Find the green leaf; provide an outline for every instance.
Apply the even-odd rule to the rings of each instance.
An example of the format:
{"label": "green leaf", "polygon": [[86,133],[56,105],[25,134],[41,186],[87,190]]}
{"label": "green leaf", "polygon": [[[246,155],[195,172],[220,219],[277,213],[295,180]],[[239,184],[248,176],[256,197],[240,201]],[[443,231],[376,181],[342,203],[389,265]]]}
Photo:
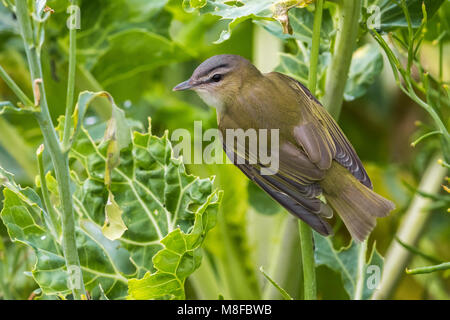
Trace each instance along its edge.
{"label": "green leaf", "polygon": [[263,267],[260,267],[260,271],[269,282],[278,290],[285,300],[293,300],[293,299],[284,289],[279,286],[279,284],[275,281],[264,271]]}
{"label": "green leaf", "polygon": [[[408,24],[403,11],[402,7],[398,5],[402,0],[395,1],[389,0],[370,0],[366,9],[366,10],[363,10],[363,20],[366,24],[368,18],[373,14],[377,14],[377,11],[371,12],[366,11],[370,7],[375,5],[379,8],[380,18],[380,26],[375,28],[379,31],[386,32],[401,28],[407,28]],[[444,0],[409,0],[405,2],[411,17],[411,23],[414,28],[418,28],[423,20],[422,8],[422,3],[424,3],[426,8],[428,18],[430,20],[444,2]]]}
{"label": "green leaf", "polygon": [[373,249],[367,262],[364,248],[364,244],[359,244],[352,242],[348,247],[335,250],[332,242],[329,237],[324,237],[314,232],[315,250],[315,256],[316,266],[324,265],[337,272],[341,275],[342,280],[345,290],[351,299],[361,299],[365,300],[370,299],[379,284],[383,266],[383,259],[376,250],[374,245]]}
{"label": "green leaf", "polygon": [[274,0],[244,0],[237,2],[231,2],[223,0],[211,0],[199,11],[204,14],[209,13],[218,16],[229,21],[227,30],[223,30],[219,38],[215,43],[220,43],[230,38],[233,28],[244,21],[252,18],[255,19],[271,19],[273,15],[271,8],[276,1]]}
{"label": "green leaf", "polygon": [[[374,45],[370,44],[366,44],[354,52],[344,95],[344,98],[348,101],[354,100],[364,95],[369,87],[375,81],[377,76],[381,73],[383,66],[383,59],[380,50]],[[285,53],[280,53],[280,63],[275,70],[283,73],[292,77],[305,85],[308,83],[309,63],[309,50],[306,51],[307,56],[305,56],[305,52],[299,49],[296,55]],[[323,94],[323,80],[326,75],[326,71],[331,60],[331,56],[329,52],[324,52],[319,55],[318,72],[319,86],[316,96],[321,97]]]}
{"label": "green leaf", "polygon": [[354,51],[344,94],[345,101],[351,101],[363,96],[367,91],[368,87],[373,84],[383,69],[383,58],[378,46],[373,44],[367,44]]}
{"label": "green leaf", "polygon": [[[283,73],[297,80],[306,86],[308,82],[309,64],[309,52],[307,52],[306,58],[302,50],[298,50],[296,55],[285,53],[280,53],[280,64],[276,67],[275,71]],[[328,52],[324,52],[319,55],[318,68],[318,73],[317,77],[319,82],[325,77],[326,73],[326,69],[330,63],[331,59],[331,54]],[[316,97],[320,97],[324,94],[322,86],[317,87]]]}
{"label": "green leaf", "polygon": [[156,272],[153,273],[147,272],[141,280],[133,279],[129,281],[129,299],[155,299],[167,297],[181,299],[185,299],[184,288],[184,283],[187,277],[195,271],[200,265],[201,259],[200,248],[207,233],[215,224],[215,214],[208,213],[206,210],[210,205],[217,209],[222,194],[213,193],[208,198],[204,204],[197,210],[195,222],[192,231],[187,234],[179,229],[177,229],[160,241],[165,247],[153,257],[153,262]]}
{"label": "green leaf", "polygon": [[426,34],[425,36],[426,40],[431,41],[436,40],[440,43],[444,43],[450,40],[450,2],[446,0],[442,5],[438,11],[429,21],[426,28]]}
{"label": "green leaf", "polygon": [[[274,21],[278,20],[281,22],[287,21],[284,19],[287,10],[296,6],[302,7],[302,6],[311,1],[300,1],[270,0],[242,0],[238,1],[218,0],[209,0],[206,5],[201,6],[200,13],[207,14],[207,13],[218,16],[228,21],[228,25],[227,30],[223,30],[219,38],[215,43],[220,43],[229,39],[232,33],[232,30],[239,24],[249,19],[256,21],[261,20],[265,20]],[[192,10],[196,8],[190,1]],[[186,0],[182,3],[186,4]]]}
{"label": "green leaf", "polygon": [[[74,140],[76,139],[82,125],[89,106],[93,101],[95,99],[99,97],[103,97],[107,98],[111,105],[112,112],[112,116],[108,124],[105,136],[105,140],[116,141],[118,145],[118,149],[116,153],[119,152],[123,148],[127,147],[131,142],[131,133],[130,128],[126,120],[123,110],[117,107],[111,95],[105,91],[96,92],[84,91],[80,93],[72,118],[73,124],[69,148],[72,146]],[[64,122],[62,117],[60,117],[58,126],[56,129],[62,136]]]}
{"label": "green leaf", "polygon": [[[277,21],[263,20],[258,20],[254,22],[261,26],[274,35],[281,39],[295,39],[306,43],[309,47],[311,46],[314,17],[314,13],[306,8],[294,8],[288,11],[290,25],[292,28],[292,34],[287,34],[283,33],[282,27]],[[330,12],[330,10],[324,9],[323,13],[321,30],[320,35],[320,41],[321,51],[328,51],[331,45],[331,41],[335,33],[333,22]]]}
{"label": "green leaf", "polygon": [[[158,289],[165,293],[163,297],[184,298],[184,281],[199,265],[201,260],[200,247],[207,232],[214,226],[217,208],[220,200],[220,193],[212,190],[213,181],[187,175],[181,161],[172,157],[172,150],[167,135],[159,138],[147,133],[134,133],[131,143],[120,152],[120,161],[111,171],[111,181],[107,185],[104,180],[107,164],[107,152],[110,141],[95,142],[85,129],[81,127],[79,136],[72,147],[70,156],[76,160],[73,165],[82,165],[86,173],[79,175],[72,171],[74,182],[74,206],[76,213],[76,231],[78,250],[85,285],[92,298],[108,297],[114,299],[126,298],[128,291],[128,280],[145,276],[150,279],[166,277],[169,270],[173,251],[186,250],[180,259],[177,270],[171,275],[175,282],[160,282]],[[2,170],[0,174],[1,184],[5,186],[4,193],[5,199],[1,217],[13,241],[19,241],[32,247],[36,254],[36,265],[31,273],[45,295],[66,295],[70,293],[65,262],[62,254],[61,239],[54,239],[46,225],[47,215],[37,194],[30,188],[23,189],[14,183],[12,175]],[[59,198],[55,179],[47,176],[52,199],[56,211],[60,216]],[[164,298],[151,290],[145,292],[155,298]]]}
{"label": "green leaf", "polygon": [[159,66],[181,61],[188,58],[180,47],[167,39],[157,34],[141,29],[130,29],[114,34],[108,38],[109,46],[107,50],[100,56],[92,71],[98,81],[107,89],[114,84],[118,82],[123,86],[123,80],[134,77],[139,73],[152,70]]}
{"label": "green leaf", "polygon": [[[166,134],[160,138],[153,136],[149,133],[143,134],[134,132],[132,145],[120,152],[120,163],[111,170],[111,179],[108,190],[114,195],[115,203],[123,210],[122,219],[128,229],[119,240],[124,248],[130,253],[130,258],[137,270],[137,279],[149,271],[148,278],[156,271],[156,278],[161,278],[157,265],[153,266],[152,257],[165,246],[181,245],[180,243],[168,241],[178,233],[182,235],[177,238],[184,245],[184,236],[189,236],[191,240],[195,238],[199,241],[187,247],[188,254],[196,254],[196,262],[194,270],[198,267],[199,257],[198,249],[205,234],[212,226],[219,199],[217,192],[212,191],[212,179],[200,179],[186,174],[181,160],[172,158],[172,149]],[[82,129],[78,142],[72,149],[71,156],[79,160],[85,168],[88,178],[78,182],[76,206],[98,225],[103,225],[105,221],[104,212],[104,200],[108,194],[104,184],[108,146],[105,142],[97,144],[91,139],[86,130]],[[180,298],[180,288],[172,292],[173,283],[161,284],[160,289],[175,298]],[[185,278],[179,276],[178,280],[183,284]]]}
{"label": "green leaf", "polygon": [[5,114],[30,114],[34,112],[38,112],[39,110],[38,108],[21,106],[22,107],[18,107],[14,106],[11,102],[7,101],[0,101],[0,115]]}

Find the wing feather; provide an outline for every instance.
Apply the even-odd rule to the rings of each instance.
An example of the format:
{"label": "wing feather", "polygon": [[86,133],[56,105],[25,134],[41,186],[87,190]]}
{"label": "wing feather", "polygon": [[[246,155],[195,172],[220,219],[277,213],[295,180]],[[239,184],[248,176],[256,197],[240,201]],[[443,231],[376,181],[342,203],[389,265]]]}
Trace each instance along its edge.
{"label": "wing feather", "polygon": [[250,164],[231,149],[228,149],[224,143],[223,147],[228,157],[249,179],[253,181],[262,189],[285,208],[292,214],[306,222],[315,230],[321,234],[326,236],[332,234],[331,226],[321,218],[329,218],[333,215],[330,207],[320,201],[317,197],[322,192],[320,186],[316,183],[305,185],[293,180],[279,172],[274,175],[260,175],[260,165]]}
{"label": "wing feather", "polygon": [[285,75],[279,74],[293,86],[296,87],[303,105],[305,114],[305,118],[313,124],[312,126],[322,126],[328,134],[316,130],[316,137],[323,137],[322,145],[325,146],[326,144],[330,145],[330,139],[331,137],[331,142],[334,146],[334,151],[333,159],[335,160],[343,166],[364,185],[371,189],[373,188],[372,183],[360,160],[353,147],[336,122],[321,104],[310,92],[305,86],[296,80]]}

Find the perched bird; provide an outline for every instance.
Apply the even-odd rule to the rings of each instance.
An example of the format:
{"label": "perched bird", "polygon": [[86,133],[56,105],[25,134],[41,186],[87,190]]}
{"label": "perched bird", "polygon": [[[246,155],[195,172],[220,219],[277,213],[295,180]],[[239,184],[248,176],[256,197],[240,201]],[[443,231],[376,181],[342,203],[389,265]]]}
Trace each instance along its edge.
{"label": "perched bird", "polygon": [[263,74],[245,58],[235,55],[217,55],[206,60],[196,68],[190,79],[174,87],[174,91],[191,89],[198,93],[205,103],[217,109],[218,128],[225,135],[226,129],[279,129],[279,169],[275,174],[263,176],[260,172],[261,164],[248,161],[253,156],[247,145],[242,153],[237,147],[230,148],[228,144],[224,144],[225,152],[247,177],[253,181],[292,214],[306,222],[316,231],[325,236],[332,234],[332,229],[325,219],[333,216],[333,209],[340,217],[354,239],[363,241],[376,225],[376,218],[387,216],[394,207],[393,203],[372,191],[372,183],[354,149],[336,122],[308,89],[296,80],[277,72]]}

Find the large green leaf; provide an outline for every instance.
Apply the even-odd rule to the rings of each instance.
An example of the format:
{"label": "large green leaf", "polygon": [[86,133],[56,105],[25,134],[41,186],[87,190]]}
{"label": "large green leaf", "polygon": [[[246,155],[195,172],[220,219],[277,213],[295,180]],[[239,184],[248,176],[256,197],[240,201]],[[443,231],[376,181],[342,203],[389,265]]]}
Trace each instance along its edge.
{"label": "large green leaf", "polygon": [[[184,233],[190,233],[196,217],[202,217],[198,212],[204,212],[211,205],[213,211],[218,202],[218,194],[212,191],[212,179],[199,179],[186,173],[181,161],[173,158],[170,143],[166,135],[160,138],[146,134],[134,133],[133,146],[122,151],[120,155],[120,164],[112,170],[109,191],[104,188],[105,173],[107,169],[107,144],[96,145],[84,129],[80,135],[78,143],[72,150],[72,155],[82,163],[88,177],[84,180],[79,182],[80,186],[76,194],[77,203],[86,210],[85,214],[98,225],[104,225],[105,221],[104,210],[105,201],[109,196],[109,192],[113,193],[116,204],[123,210],[122,217],[124,222],[128,229],[123,235],[120,240],[122,244],[131,254],[131,258],[137,269],[137,276],[142,277],[145,272],[154,270],[152,264],[151,257],[162,248],[160,241],[179,227]],[[209,220],[213,221],[210,215]]]}
{"label": "large green leaf", "polygon": [[193,273],[200,265],[201,261],[201,253],[200,249],[207,232],[216,224],[216,212],[211,213],[211,206],[217,209],[221,194],[212,193],[206,200],[195,212],[195,221],[191,231],[187,233],[178,228],[166,236],[161,242],[165,247],[153,257],[153,266],[157,271],[153,273],[147,272],[142,279],[131,279],[129,282],[129,297],[135,299],[176,298],[185,299],[184,288],[184,283],[187,277]]}
{"label": "large green leaf", "polygon": [[[220,196],[217,191],[212,190],[212,179],[200,179],[186,174],[182,161],[172,158],[172,149],[166,135],[160,138],[144,133],[135,132],[131,143],[120,151],[120,157],[113,167],[108,165],[108,153],[111,141],[95,142],[85,129],[81,128],[78,138],[71,150],[71,157],[78,159],[73,165],[81,164],[86,172],[78,175],[72,172],[74,180],[74,203],[77,220],[76,227],[78,251],[85,284],[92,297],[100,297],[103,291],[108,298],[124,298],[128,293],[128,279],[140,278],[147,272],[146,278],[163,278],[174,263],[179,267],[173,277],[177,285],[171,281],[159,283],[158,292],[163,294],[152,294],[151,298],[184,298],[184,281],[199,265],[201,257],[199,249],[207,232],[214,224]],[[36,253],[37,261],[32,275],[45,294],[69,294],[66,269],[59,237],[49,232],[47,215],[37,194],[30,188],[23,189],[15,184],[10,174],[2,170],[0,178],[4,189],[5,200],[1,216],[12,240],[22,242],[32,247]],[[60,215],[59,200],[56,181],[51,175],[47,175],[49,189],[55,210]],[[175,248],[185,248],[186,252],[181,256],[165,258]]]}
{"label": "large green leaf", "polygon": [[[290,25],[292,29],[292,34],[283,33],[282,26],[278,22],[267,20],[257,20],[255,23],[264,27],[268,31],[274,35],[282,39],[295,39],[306,43],[309,47],[311,46],[314,17],[314,12],[306,8],[294,8],[288,11]],[[320,35],[320,43],[322,51],[329,51],[330,49],[332,37],[334,36],[335,32],[331,15],[330,10],[324,9],[323,13],[321,30]]]}
{"label": "large green leaf", "polygon": [[[280,64],[276,67],[275,71],[280,72],[292,77],[300,82],[306,86],[308,82],[309,64],[309,56],[305,56],[304,52],[299,49],[296,55],[285,53],[280,53]],[[323,52],[319,57],[317,77],[319,82],[319,84],[326,74],[326,70],[330,62],[331,58],[331,54],[328,52]],[[319,85],[317,89],[316,96],[320,97],[324,94],[323,90],[323,86]],[[305,54],[309,55],[309,51]]]}
{"label": "large green leaf", "polygon": [[351,299],[370,299],[380,282],[384,260],[379,254],[374,247],[367,262],[366,259],[366,251],[363,244],[352,242],[348,247],[338,250],[334,249],[332,241],[329,237],[324,237],[314,232],[315,254],[316,266],[324,265],[337,272],[341,275],[345,290]]}
{"label": "large green leaf", "polygon": [[349,72],[344,94],[345,101],[351,101],[363,96],[367,91],[368,87],[373,84],[383,69],[383,58],[378,46],[371,44],[367,44],[357,49],[353,54],[351,65]]}
{"label": "large green leaf", "polygon": [[[381,73],[383,66],[383,59],[380,50],[374,45],[368,44],[359,48],[354,52],[344,94],[345,100],[350,101],[354,100],[364,95],[369,87],[375,82],[377,76]],[[276,70],[292,77],[299,81],[305,85],[308,83],[309,63],[308,64],[309,56],[306,56],[303,51],[299,50],[296,55],[285,53],[280,53],[280,63]],[[326,75],[326,70],[329,65],[331,56],[328,52],[324,52],[319,55],[318,73],[319,85],[316,94],[319,98],[324,94],[323,89],[324,82],[323,80]],[[305,53],[309,55],[309,50]]]}
{"label": "large green leaf", "polygon": [[174,43],[159,35],[140,29],[131,29],[115,34],[109,38],[109,48],[99,58],[93,69],[93,73],[101,84],[106,88],[119,81],[129,78],[138,73],[150,70],[162,65],[176,62],[188,58]]}
{"label": "large green leaf", "polygon": [[[367,6],[363,12],[363,21],[365,22],[374,14],[380,13],[379,19],[380,25],[376,27],[377,30],[385,32],[391,31],[400,28],[408,28],[408,23],[401,6],[398,5],[403,1],[401,0],[394,1],[392,0],[369,0]],[[427,12],[428,19],[430,19],[437,11],[444,2],[444,0],[407,0],[405,2],[411,18],[411,23],[414,28],[418,28],[423,20],[422,3],[424,4]],[[367,12],[367,9],[373,6],[379,9]]]}
{"label": "large green leaf", "polygon": [[311,2],[310,0],[252,0],[242,0],[238,1],[218,0],[198,1],[188,1],[184,0],[183,3],[188,9],[198,9],[201,14],[210,14],[219,16],[223,19],[227,20],[228,24],[227,30],[223,30],[219,38],[215,43],[219,43],[229,39],[234,28],[239,24],[249,19],[258,20],[269,20],[273,21],[278,20],[283,24],[285,29],[289,27],[286,18],[287,10],[297,6],[302,7]]}

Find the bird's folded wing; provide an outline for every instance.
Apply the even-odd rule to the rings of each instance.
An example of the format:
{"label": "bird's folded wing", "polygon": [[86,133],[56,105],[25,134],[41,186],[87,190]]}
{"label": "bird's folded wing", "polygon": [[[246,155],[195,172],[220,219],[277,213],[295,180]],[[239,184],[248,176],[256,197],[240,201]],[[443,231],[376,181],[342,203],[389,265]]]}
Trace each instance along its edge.
{"label": "bird's folded wing", "polygon": [[331,116],[321,105],[317,105],[317,108],[321,114],[324,121],[327,127],[328,131],[332,137],[336,147],[336,153],[334,159],[343,166],[350,171],[351,174],[363,184],[369,188],[373,189],[372,183],[367,173],[353,147],[348,140],[345,135]]}
{"label": "bird's folded wing", "polygon": [[[299,102],[302,106],[303,119],[303,123],[296,128],[294,134],[297,140],[303,147],[310,157],[312,162],[316,162],[320,169],[327,165],[332,163],[329,160],[329,153],[333,154],[333,159],[343,166],[364,185],[372,190],[372,184],[359,158],[354,149],[345,135],[331,116],[315,97],[310,93],[308,89],[299,82],[287,76],[279,74],[283,77],[294,87],[299,94]],[[307,149],[315,146],[316,154],[312,153]],[[320,159],[319,163],[316,159]]]}
{"label": "bird's folded wing", "polygon": [[[224,143],[224,150],[229,158],[244,174],[284,207],[292,214],[303,220],[319,233],[323,235],[330,235],[332,232],[330,225],[321,218],[323,217],[330,218],[332,215],[332,210],[325,204],[320,201],[317,197],[322,191],[319,185],[316,183],[303,184],[302,180],[298,179],[290,174],[283,171],[282,166],[278,172],[272,175],[261,175],[261,165],[257,164],[250,164],[248,159],[252,157],[248,155],[238,155],[235,149],[227,148]],[[311,175],[315,176],[312,170]]]}

